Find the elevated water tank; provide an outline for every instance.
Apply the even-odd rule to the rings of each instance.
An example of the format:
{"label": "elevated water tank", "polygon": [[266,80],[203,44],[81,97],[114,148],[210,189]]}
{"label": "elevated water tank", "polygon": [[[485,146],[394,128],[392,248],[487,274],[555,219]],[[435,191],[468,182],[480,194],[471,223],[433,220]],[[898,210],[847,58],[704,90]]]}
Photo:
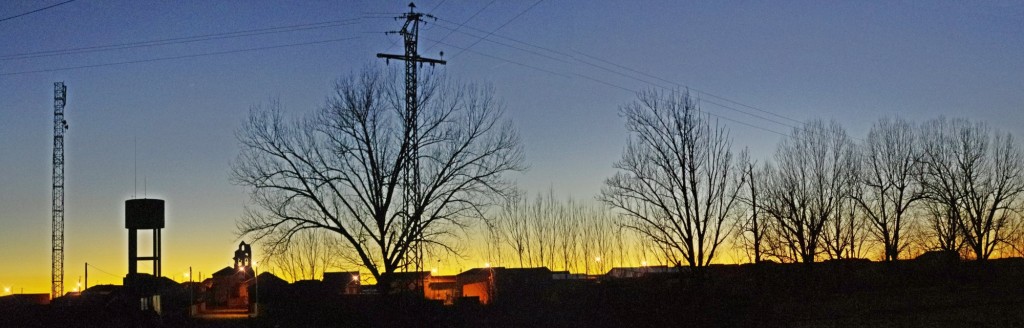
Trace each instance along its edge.
{"label": "elevated water tank", "polygon": [[161,229],[165,227],[164,200],[156,199],[130,199],[125,202],[125,228],[142,230]]}

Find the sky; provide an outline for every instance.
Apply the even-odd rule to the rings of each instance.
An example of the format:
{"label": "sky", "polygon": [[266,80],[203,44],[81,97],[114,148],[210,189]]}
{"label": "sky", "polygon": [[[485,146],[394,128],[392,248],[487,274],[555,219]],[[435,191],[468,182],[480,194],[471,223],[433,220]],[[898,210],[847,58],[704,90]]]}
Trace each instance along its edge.
{"label": "sky", "polygon": [[[704,110],[730,129],[735,149],[749,148],[755,160],[769,158],[780,140],[795,124],[816,118],[837,120],[855,137],[862,138],[875,120],[896,116],[919,122],[941,116],[973,118],[1020,137],[1024,130],[1024,1],[569,1],[561,0],[487,1],[431,0],[417,2],[417,9],[438,17],[421,28],[420,55],[448,59],[438,70],[459,81],[492,84],[521,135],[529,171],[511,176],[523,189],[592,201],[621,154],[627,135],[617,109],[635,98],[635,91],[662,88],[690,90]],[[64,81],[68,87],[66,153],[65,290],[73,288],[90,263],[90,284],[119,283],[127,268],[123,202],[134,197],[162,198],[167,201],[167,225],[163,233],[164,275],[180,281],[189,267],[206,275],[231,264],[232,251],[240,240],[234,225],[248,199],[244,189],[229,182],[230,163],[240,150],[235,135],[251,107],[277,98],[294,116],[310,112],[322,106],[335,80],[367,67],[384,66],[375,53],[402,53],[400,36],[384,34],[402,26],[393,16],[409,10],[405,1],[178,1],[78,0],[0,23],[0,285],[28,293],[49,291],[53,82]],[[0,1],[0,18],[13,16],[64,1]],[[108,45],[132,45],[157,39],[167,42],[102,51],[68,51]]]}

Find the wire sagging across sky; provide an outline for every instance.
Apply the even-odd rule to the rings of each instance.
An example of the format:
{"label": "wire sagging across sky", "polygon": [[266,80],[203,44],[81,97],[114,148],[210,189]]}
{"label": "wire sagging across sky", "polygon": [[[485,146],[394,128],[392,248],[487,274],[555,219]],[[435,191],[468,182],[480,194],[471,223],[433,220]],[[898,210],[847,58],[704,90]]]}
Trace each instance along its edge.
{"label": "wire sagging across sky", "polygon": [[21,17],[32,14],[38,12],[53,8],[69,3],[76,1],[77,0],[68,0],[63,2],[62,2],[48,6],[33,10],[23,13],[15,15],[0,19],[0,22],[2,22],[16,18]]}
{"label": "wire sagging across sky", "polygon": [[53,50],[41,51],[4,55],[0,55],[0,61],[27,59],[106,51],[177,44],[254,36],[301,31],[353,25],[363,18],[348,19],[314,23],[272,27],[219,33],[151,40],[102,45]]}
{"label": "wire sagging across sky", "polygon": [[175,56],[151,58],[137,60],[114,62],[86,65],[56,68],[14,72],[0,73],[0,76],[5,76],[26,74],[59,71],[80,69],[122,65],[181,59],[220,55],[239,53],[300,46],[323,44],[357,39],[361,37],[347,37],[345,38],[313,41],[251,48],[203,53]]}
{"label": "wire sagging across sky", "polygon": [[[608,61],[576,51],[577,55],[541,46],[492,33],[463,24],[459,25],[470,30],[488,34],[483,36],[469,32],[462,31],[444,24],[438,24],[443,28],[479,39],[473,45],[485,40],[489,42],[562,63],[578,62],[594,68],[630,79],[665,90],[676,90],[684,88],[708,95],[714,98],[746,107],[796,123],[787,123],[718,102],[704,99],[700,101],[719,107],[741,113],[754,118],[783,126],[789,129],[797,128],[802,122],[761,109],[746,105],[674,82],[648,74],[643,73],[638,70],[617,64],[611,65]],[[460,47],[450,43],[438,42],[443,44],[476,54],[526,67],[547,73],[564,77],[568,75],[553,71],[473,50],[466,47]],[[573,72],[568,74],[594,82],[634,93],[638,90],[636,90],[607,81],[583,74]],[[706,113],[722,119],[776,134],[782,136],[789,136],[789,134],[765,127],[710,113]],[[494,40],[494,37],[526,46],[537,50],[528,49],[508,43]],[[442,23],[458,24],[454,22],[439,19]]]}

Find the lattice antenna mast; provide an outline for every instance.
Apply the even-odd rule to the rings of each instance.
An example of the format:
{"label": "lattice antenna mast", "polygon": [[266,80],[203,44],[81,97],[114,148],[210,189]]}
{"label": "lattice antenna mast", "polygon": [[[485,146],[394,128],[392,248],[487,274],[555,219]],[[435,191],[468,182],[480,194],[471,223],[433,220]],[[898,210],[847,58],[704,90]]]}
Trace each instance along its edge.
{"label": "lattice antenna mast", "polygon": [[[406,174],[405,179],[407,183],[406,194],[406,200],[421,201],[420,189],[419,150],[418,119],[418,94],[417,87],[418,79],[417,64],[427,63],[433,66],[437,64],[445,65],[446,61],[439,59],[421,57],[417,52],[418,40],[418,30],[420,22],[425,18],[437,19],[433,15],[415,12],[414,2],[409,4],[410,11],[399,16],[395,19],[404,19],[405,23],[400,31],[391,31],[386,34],[399,34],[404,37],[405,55],[378,53],[377,58],[384,58],[388,63],[391,59],[405,61],[406,108],[405,119],[409,130],[407,143],[410,147],[405,163],[406,167]],[[416,271],[421,271],[423,252],[420,243],[416,242],[412,250],[416,252]],[[414,230],[421,231],[420,227],[413,227]],[[412,176],[407,175],[411,170]],[[412,236],[417,239],[420,237]]]}
{"label": "lattice antenna mast", "polygon": [[63,82],[54,82],[54,126],[52,188],[52,231],[51,300],[63,295],[63,286],[64,270],[63,266],[64,256],[64,135],[68,128],[67,122],[64,118],[64,107],[66,103],[66,87]]}

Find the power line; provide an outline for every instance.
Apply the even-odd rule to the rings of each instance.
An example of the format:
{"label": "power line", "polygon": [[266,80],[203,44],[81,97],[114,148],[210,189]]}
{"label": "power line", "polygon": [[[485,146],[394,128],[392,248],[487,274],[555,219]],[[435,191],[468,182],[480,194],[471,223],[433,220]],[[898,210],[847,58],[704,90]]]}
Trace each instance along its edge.
{"label": "power line", "polygon": [[458,53],[457,53],[450,58],[454,59],[460,55],[468,49],[474,46],[484,39],[488,37],[517,19],[524,14],[545,0],[538,0],[530,6],[525,9],[495,29],[490,32],[485,36],[479,39],[472,44],[464,48]]}
{"label": "power line", "polygon": [[[486,41],[500,45],[515,49],[552,60],[568,64],[570,63],[570,61],[559,58],[546,54],[532,50],[522,48],[490,39],[486,39]],[[443,28],[448,29],[453,32],[458,28],[451,28],[439,24],[439,26]],[[475,37],[479,36],[464,32],[459,32]],[[547,50],[550,52],[555,52],[553,53],[561,55],[563,54],[556,51]],[[439,20],[446,22],[451,22],[440,19]]]}
{"label": "power line", "polygon": [[27,59],[96,52],[177,44],[252,36],[278,33],[282,33],[325,28],[352,25],[363,18],[355,18],[342,20],[274,27],[200,35],[122,43],[54,50],[40,51],[6,55],[0,56],[0,61]]}
{"label": "power line", "polygon": [[97,64],[67,67],[26,71],[16,72],[0,73],[0,76],[6,76],[27,74],[70,70],[101,67],[142,63],[171,60],[229,54],[256,51],[299,46],[321,44],[357,39],[360,37],[348,37],[346,38],[334,39],[279,45],[233,50],[176,56],[153,58],[137,60]]}
{"label": "power line", "polygon": [[49,9],[66,4],[77,0],[69,0],[60,3],[37,9],[31,11],[0,19],[0,22],[6,21],[12,19],[28,15],[34,13]]}
{"label": "power line", "polygon": [[572,78],[569,75],[534,66],[519,62],[500,57],[461,47],[453,44],[432,39],[428,38],[423,38],[426,40],[438,43],[444,45],[452,47],[494,59],[506,62],[520,66],[551,74],[559,76],[566,78]]}
{"label": "power line", "polygon": [[91,264],[87,264],[90,268],[94,269],[106,274],[117,278],[121,278],[121,276],[113,274],[102,269],[96,266]]}
{"label": "power line", "polygon": [[[595,60],[610,65],[650,78],[666,83],[672,84],[678,87],[685,87],[691,90],[728,102],[796,123],[801,124],[804,122],[749,105],[732,100],[698,89],[687,86],[671,81],[634,69],[593,56],[576,52]],[[493,36],[526,46],[569,58],[573,60],[611,72],[648,83],[655,84],[648,81],[625,75],[619,72],[615,72],[606,68],[581,60],[577,57],[571,54],[536,45],[497,34],[493,34]],[[511,45],[488,39],[489,42],[513,48],[550,59],[566,62],[566,61],[536,52]],[[464,26],[468,29],[483,33],[489,32],[469,26]],[[476,37],[480,36],[462,31],[458,32]],[[792,125],[784,123],[776,122],[780,124],[792,127]],[[456,23],[441,19],[441,21],[448,23]],[[441,26],[450,29],[452,28]]]}
{"label": "power line", "polygon": [[[567,58],[573,61],[579,62],[602,70],[667,90],[672,88],[641,78],[629,75],[589,61],[583,60],[575,55],[532,44],[496,34],[491,35]],[[708,96],[790,121],[802,125],[800,121],[761,109],[693,88],[687,87],[689,89]],[[683,87],[683,85],[621,65],[589,55],[580,53],[582,55],[605,64],[614,66],[627,71],[679,87]],[[716,106],[741,113],[790,128],[797,128],[793,124],[782,122],[717,102],[707,100],[703,101]],[[490,35],[482,37],[463,31],[458,32],[479,38],[487,41],[560,62],[567,63],[567,61],[531,50],[489,39]],[[484,33],[488,32],[469,26],[464,26],[469,29]],[[439,25],[447,29],[454,30],[453,28]],[[593,78],[582,76],[587,79],[594,80]],[[455,23],[450,21],[441,20],[448,23]]]}
{"label": "power line", "polygon": [[[490,54],[485,53],[475,50],[458,46],[453,44],[427,39],[444,45],[453,47],[488,57],[504,61],[507,63],[542,72],[566,78],[578,77],[615,88],[634,93],[638,93],[638,90],[627,87],[578,73],[568,73],[572,76],[521,63],[517,61]],[[736,120],[716,114],[705,111],[697,110],[699,113],[716,117],[720,119],[762,130],[788,137],[790,134],[777,131],[761,126]]]}
{"label": "power line", "polygon": [[[725,101],[751,109],[783,119],[791,121],[801,125],[803,122],[784,116],[741,103],[701,90],[689,88],[700,93]],[[681,86],[680,84],[652,75],[624,66],[587,54],[577,51],[577,53],[595,60],[612,65],[625,70],[648,77],[656,79],[665,82]],[[768,119],[764,119],[780,124],[789,126],[789,124],[783,123]]]}
{"label": "power line", "polygon": [[[575,61],[615,74],[663,89],[668,90],[672,90],[672,88],[647,80],[633,76],[599,65],[577,58],[576,56],[555,50],[547,49],[550,52],[567,57]],[[785,126],[789,128],[794,128],[795,126],[755,114],[713,101],[705,100],[705,102],[727,109],[742,113],[757,118]],[[495,41],[490,39],[486,39],[487,41],[516,49],[550,59],[565,63],[569,63],[564,60],[534,51]],[[582,78],[621,89],[634,92],[636,91],[588,76],[576,73],[571,73]],[[659,80],[679,86],[679,84],[670,81],[659,79]],[[493,57],[500,60],[505,60],[501,58]],[[775,130],[771,132],[779,134]],[[480,54],[480,52],[474,52]]]}
{"label": "power line", "polygon": [[[449,32],[438,40],[444,41],[445,40],[454,33],[460,28],[480,14],[480,13],[493,4],[497,0],[492,0],[484,6],[478,10],[463,22],[459,24],[459,26],[454,29],[449,29]],[[424,52],[426,52],[434,48],[438,43],[436,42],[427,48]]]}
{"label": "power line", "polygon": [[439,7],[446,2],[446,0],[442,0],[439,2],[429,10],[428,9],[427,14],[431,14]]}

